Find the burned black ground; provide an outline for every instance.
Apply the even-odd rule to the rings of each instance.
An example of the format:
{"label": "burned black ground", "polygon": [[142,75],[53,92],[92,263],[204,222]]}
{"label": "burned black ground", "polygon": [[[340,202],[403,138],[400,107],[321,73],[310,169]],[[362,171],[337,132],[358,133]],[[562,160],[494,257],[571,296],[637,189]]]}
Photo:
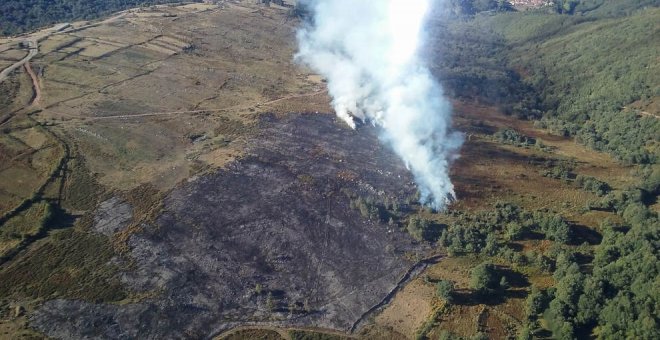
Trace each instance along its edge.
{"label": "burned black ground", "polygon": [[[287,118],[265,117],[261,123],[260,132],[252,142],[247,156],[221,171],[189,180],[175,189],[164,200],[164,211],[154,225],[144,225],[143,231],[132,236],[129,241],[134,268],[121,273],[123,284],[131,291],[154,297],[127,304],[95,304],[81,301],[57,300],[46,302],[33,316],[31,326],[51,336],[65,338],[97,337],[116,338],[210,337],[232,326],[249,323],[304,325],[349,330],[353,323],[388,294],[412,264],[412,254],[423,252],[424,246],[417,244],[397,226],[366,218],[350,206],[350,200],[346,192],[380,201],[391,200],[403,202],[415,194],[412,178],[401,162],[385,147],[379,143],[375,129],[367,126],[353,132],[329,115],[294,115]],[[112,218],[104,215],[102,221]]]}

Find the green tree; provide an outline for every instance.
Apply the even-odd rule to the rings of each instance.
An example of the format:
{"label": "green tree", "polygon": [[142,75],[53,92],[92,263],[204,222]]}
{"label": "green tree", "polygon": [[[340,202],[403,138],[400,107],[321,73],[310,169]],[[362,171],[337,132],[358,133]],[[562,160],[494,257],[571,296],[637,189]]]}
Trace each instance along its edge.
{"label": "green tree", "polygon": [[499,245],[496,238],[495,234],[489,234],[486,239],[486,244],[483,250],[484,253],[489,256],[496,256],[499,250]]}
{"label": "green tree", "polygon": [[511,222],[506,225],[505,237],[506,239],[511,241],[520,240],[524,233],[524,229],[525,229],[519,222],[515,221]]}
{"label": "green tree", "polygon": [[444,300],[449,304],[452,304],[454,301],[454,290],[455,292],[454,284],[453,282],[446,280],[440,280],[436,285],[436,295],[440,298]]}
{"label": "green tree", "polygon": [[494,265],[489,263],[483,263],[472,269],[470,277],[470,287],[474,290],[480,295],[485,296],[491,293],[499,287],[499,282],[500,278],[498,277],[496,269]]}
{"label": "green tree", "polygon": [[525,302],[525,313],[528,320],[534,320],[542,313],[546,306],[546,301],[547,297],[542,291],[535,287],[533,287]]}
{"label": "green tree", "polygon": [[564,244],[570,243],[573,239],[573,233],[571,227],[559,214],[549,215],[543,212],[536,212],[533,216],[537,228],[551,240]]}
{"label": "green tree", "polygon": [[421,218],[417,216],[411,216],[408,222],[407,229],[409,234],[419,241],[424,240],[431,240],[432,237],[431,232],[432,226],[431,222],[425,219]]}

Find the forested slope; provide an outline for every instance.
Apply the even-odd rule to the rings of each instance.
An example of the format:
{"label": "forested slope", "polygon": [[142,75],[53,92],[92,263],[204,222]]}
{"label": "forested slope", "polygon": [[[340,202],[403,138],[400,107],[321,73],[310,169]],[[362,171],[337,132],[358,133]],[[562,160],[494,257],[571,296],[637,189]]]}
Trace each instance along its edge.
{"label": "forested slope", "polygon": [[[648,208],[656,202],[660,188],[660,172],[657,163],[660,158],[660,117],[657,108],[660,95],[660,12],[657,1],[606,1],[600,0],[560,1],[556,5],[527,12],[483,13],[448,24],[450,40],[445,43],[443,65],[439,71],[454,94],[491,98],[494,83],[515,93],[501,92],[500,100],[489,100],[502,106],[506,112],[525,118],[538,120],[539,125],[576,140],[598,150],[608,151],[625,164],[641,164],[636,168],[641,183],[626,189],[614,191],[586,208],[616,212],[621,218],[621,222],[602,221],[600,228],[604,238],[586,263],[569,251],[557,256],[554,268],[555,286],[528,296],[529,321],[520,338],[532,338],[541,318],[557,339],[571,339],[590,335],[604,339],[636,338],[651,339],[660,336],[657,310],[660,294],[657,287],[660,247],[660,226],[656,210]],[[464,39],[471,36],[481,36],[477,39]],[[464,60],[460,64],[451,60]]]}
{"label": "forested slope", "polygon": [[[13,0],[9,1],[0,1],[0,35],[7,35],[17,34],[56,23],[76,20],[97,18],[117,11],[140,6],[179,2],[175,0]],[[189,2],[199,2],[193,0]]]}
{"label": "forested slope", "polygon": [[499,104],[506,112],[522,118],[539,120],[539,125],[561,135],[573,137],[594,149],[609,152],[626,164],[655,164],[660,159],[659,134],[660,63],[657,58],[660,53],[660,11],[657,0],[614,1],[592,0],[577,1],[557,0],[556,5],[523,12],[512,12],[508,10],[478,12],[472,15],[462,15],[455,8],[473,8],[470,1],[456,0],[451,10],[455,19],[438,19],[438,31],[433,33],[439,61],[436,71],[452,96],[476,96],[483,100]]}
{"label": "forested slope", "polygon": [[[605,211],[618,215],[617,221],[601,220],[597,229],[603,238],[593,249],[582,254],[569,247],[550,255],[554,286],[534,291],[527,297],[527,320],[520,339],[547,336],[543,329],[551,330],[553,339],[569,339],[591,337],[602,339],[657,339],[660,335],[660,322],[657,312],[660,297],[657,282],[660,271],[660,226],[657,204],[660,187],[660,113],[658,109],[660,101],[660,11],[657,0],[556,0],[555,5],[522,12],[492,9],[475,13],[457,10],[482,0],[454,0],[451,8],[452,18],[437,17],[431,37],[434,71],[451,96],[499,106],[505,113],[536,121],[537,125],[598,150],[609,152],[629,168],[639,182],[601,195],[599,200],[585,204],[584,212]],[[532,219],[522,218],[518,223],[534,225]]]}
{"label": "forested slope", "polygon": [[[524,79],[534,88],[539,96],[546,126],[562,134],[575,136],[580,141],[595,149],[612,152],[619,159],[627,163],[656,163],[658,159],[658,134],[660,123],[653,112],[660,94],[660,64],[657,59],[660,49],[660,9],[656,8],[634,11],[620,8],[602,7],[581,15],[569,15],[549,14],[545,11],[505,14],[483,19],[482,24],[492,27],[504,36],[512,48],[509,57],[509,63],[528,76]],[[633,13],[612,18],[612,13]],[[640,110],[623,110],[632,105]]]}

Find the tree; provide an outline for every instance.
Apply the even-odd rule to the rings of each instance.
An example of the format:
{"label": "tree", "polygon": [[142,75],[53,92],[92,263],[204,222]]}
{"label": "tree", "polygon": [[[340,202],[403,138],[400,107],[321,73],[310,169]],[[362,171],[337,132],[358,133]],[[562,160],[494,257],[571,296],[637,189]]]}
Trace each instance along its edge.
{"label": "tree", "polygon": [[452,304],[454,301],[454,290],[455,290],[453,282],[446,280],[440,280],[436,285],[436,293],[438,297],[444,300],[449,304]]}
{"label": "tree", "polygon": [[412,216],[409,220],[407,227],[407,230],[409,234],[419,241],[424,240],[429,240],[432,238],[431,227],[431,223],[427,220],[416,216]]}
{"label": "tree", "polygon": [[584,281],[584,274],[580,273],[578,265],[567,260],[565,264],[558,264],[558,270],[562,270],[561,277],[555,273],[555,278],[559,278],[556,286],[555,297],[550,304],[550,314],[551,324],[554,325],[553,334],[559,339],[572,339],[575,326],[574,324],[578,313],[578,304],[580,297],[583,293]]}
{"label": "tree", "polygon": [[306,19],[311,16],[312,11],[309,7],[308,2],[302,1],[296,1],[293,7],[291,7],[288,13],[289,17],[295,17],[303,19]]}
{"label": "tree", "polygon": [[499,248],[495,234],[492,233],[487,236],[486,240],[486,244],[483,250],[484,253],[490,256],[494,256],[498,254]]}
{"label": "tree", "polygon": [[558,13],[569,14],[573,14],[574,11],[576,7],[579,3],[579,0],[554,0],[555,6],[557,10]]}
{"label": "tree", "polygon": [[478,332],[469,339],[471,340],[488,340],[490,339],[488,335],[486,333],[482,332]]}
{"label": "tree", "polygon": [[542,313],[546,306],[547,297],[542,291],[535,287],[533,287],[531,292],[528,296],[525,302],[525,312],[527,316],[528,320],[534,320]]}
{"label": "tree", "polygon": [[497,8],[497,1],[495,0],[473,0],[473,5],[474,9],[478,12],[493,10]]}
{"label": "tree", "polygon": [[506,225],[505,237],[506,239],[511,241],[520,240],[524,233],[524,228],[519,222],[515,221],[511,222]]}
{"label": "tree", "polygon": [[497,274],[496,269],[494,265],[489,263],[483,263],[472,269],[470,279],[470,287],[476,291],[480,295],[484,296],[491,293],[499,287],[499,281],[500,279]]}
{"label": "tree", "polygon": [[101,17],[116,11],[143,5],[149,5],[179,2],[175,0],[38,0],[26,0],[24,1],[0,1],[0,33],[7,34],[15,34],[31,30],[39,27],[51,25],[59,22],[72,21],[83,19],[91,19]]}
{"label": "tree", "polygon": [[556,214],[549,216],[545,213],[541,212],[536,212],[534,216],[535,223],[540,231],[546,235],[546,237],[554,241],[564,244],[570,243],[573,239],[573,235],[572,230],[566,221],[561,216]]}
{"label": "tree", "polygon": [[570,322],[566,321],[564,321],[561,325],[553,334],[554,335],[555,335],[558,340],[572,340],[575,338],[574,333],[574,327]]}
{"label": "tree", "polygon": [[604,294],[605,282],[593,277],[589,277],[584,280],[583,294],[578,298],[577,312],[576,319],[582,324],[588,324],[597,321],[599,313],[602,309],[602,302]]}

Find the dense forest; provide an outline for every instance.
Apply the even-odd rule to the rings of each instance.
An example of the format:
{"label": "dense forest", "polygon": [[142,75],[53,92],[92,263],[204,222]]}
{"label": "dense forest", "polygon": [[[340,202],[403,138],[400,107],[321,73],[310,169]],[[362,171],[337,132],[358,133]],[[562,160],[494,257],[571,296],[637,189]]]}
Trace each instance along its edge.
{"label": "dense forest", "polygon": [[[180,2],[175,0],[18,0],[14,1],[0,1],[0,35],[13,35],[18,34],[54,24],[69,21],[98,18],[113,12],[135,7]],[[188,2],[200,2],[194,0]]]}
{"label": "dense forest", "polygon": [[[508,113],[526,119],[538,120],[538,125],[560,135],[571,137],[594,149],[609,152],[626,164],[656,164],[660,156],[660,122],[657,117],[646,111],[646,107],[655,107],[660,93],[660,66],[657,61],[660,31],[658,1],[649,0],[619,1],[588,0],[584,1],[556,0],[555,5],[522,12],[516,12],[494,0],[453,0],[451,10],[454,15],[452,19],[439,17],[431,34],[435,71],[453,96],[475,98],[499,105]],[[474,11],[475,6],[470,3],[490,3],[488,11]]]}
{"label": "dense forest", "polygon": [[[656,163],[660,154],[659,143],[660,120],[650,114],[639,114],[660,95],[660,70],[657,62],[660,10],[656,8],[636,9],[647,7],[650,1],[633,2],[611,1],[596,8],[593,1],[576,4],[573,15],[550,14],[544,11],[525,13],[509,13],[482,19],[480,23],[496,30],[512,48],[508,56],[509,65],[516,65],[519,71],[530,75],[525,79],[539,97],[539,109],[544,113],[540,125],[562,135],[573,136],[579,141],[595,149],[610,152],[626,164],[645,164]],[[630,106],[637,107],[637,111],[624,109]]]}

